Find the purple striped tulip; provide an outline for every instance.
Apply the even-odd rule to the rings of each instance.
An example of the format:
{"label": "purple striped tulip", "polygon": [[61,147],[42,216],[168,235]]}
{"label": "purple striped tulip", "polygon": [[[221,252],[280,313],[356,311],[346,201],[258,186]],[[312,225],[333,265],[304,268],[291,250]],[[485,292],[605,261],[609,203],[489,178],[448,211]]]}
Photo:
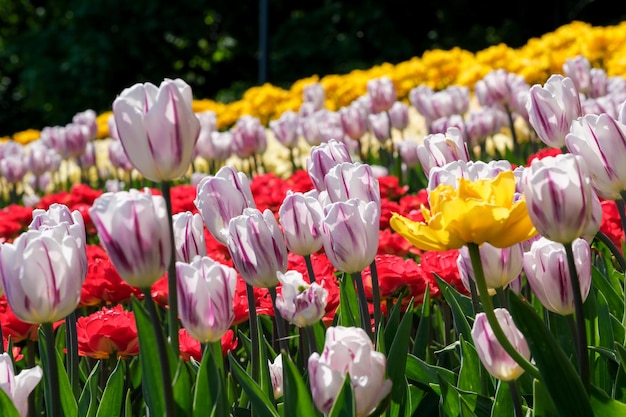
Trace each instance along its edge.
{"label": "purple striped tulip", "polygon": [[571,79],[574,85],[579,92],[587,95],[591,90],[592,85],[591,82],[591,63],[587,58],[581,55],[578,55],[574,57],[566,60],[562,67],[564,75]]}
{"label": "purple striped tulip", "polygon": [[333,406],[346,378],[348,375],[353,388],[357,416],[369,416],[383,399],[389,395],[393,384],[385,375],[387,362],[384,354],[375,350],[370,339],[363,329],[354,327],[343,327],[339,326],[327,328],[324,348],[321,354],[315,352],[308,359],[309,378],[313,399],[316,406],[322,413],[328,414]]}
{"label": "purple striped tulip", "polygon": [[297,146],[299,137],[298,127],[299,117],[296,112],[290,110],[283,112],[279,119],[271,120],[269,124],[272,131],[279,143],[288,148],[293,148]]}
{"label": "purple striped tulip", "polygon": [[368,94],[371,100],[372,113],[384,112],[390,109],[393,103],[397,101],[397,94],[395,86],[393,82],[390,78],[384,76],[379,78],[374,79],[367,81],[367,86]]}
{"label": "purple striped tulip", "polygon": [[194,157],[199,156],[207,160],[212,160],[216,159],[215,156],[214,145],[212,139],[212,134],[217,131],[217,114],[213,111],[203,111],[205,112],[195,113],[200,123],[200,130],[194,151]]}
{"label": "purple striped tulip", "polygon": [[388,111],[389,118],[391,123],[391,126],[396,129],[401,131],[405,129],[409,124],[409,106],[401,101],[396,101],[391,107]]}
{"label": "purple striped tulip", "polygon": [[391,138],[391,126],[389,116],[386,112],[380,112],[378,113],[373,113],[368,115],[368,122],[370,130],[378,141],[384,142]]}
{"label": "purple striped tulip", "polygon": [[313,254],[320,250],[322,246],[322,238],[320,228],[320,223],[323,217],[323,210],[319,200],[309,193],[294,193],[289,191],[282,204],[279,209],[279,218],[285,238],[286,245],[289,251],[298,255],[304,256]]}
{"label": "purple striped tulip", "polygon": [[[522,244],[520,243],[510,247],[501,249],[493,246],[488,243],[483,243],[479,249],[482,266],[486,283],[489,289],[505,288],[511,282],[518,278],[523,268],[523,259],[524,253]],[[469,282],[470,279],[475,281],[475,277],[469,254],[469,251],[465,245],[459,251],[459,255],[457,259],[457,264],[462,281],[466,288],[470,289]]]}
{"label": "purple striped tulip", "polygon": [[[574,314],[575,309],[567,257],[563,244],[552,241],[544,237],[532,243],[530,251],[525,253],[523,263],[527,280],[533,292],[544,307],[553,312],[562,315]],[[572,247],[575,263],[580,285],[580,290],[583,301],[587,298],[591,284],[591,253],[589,243],[583,239],[577,239],[572,242]]]}
{"label": "purple striped tulip", "polygon": [[490,72],[482,79],[476,82],[474,88],[475,94],[482,107],[509,105],[517,91],[529,89],[525,79],[521,76],[503,69],[498,69]]}
{"label": "purple striped tulip", "polygon": [[595,115],[589,114],[574,121],[565,140],[568,150],[572,153],[580,156],[585,162],[591,176],[592,185],[599,196],[605,199],[616,200],[621,199],[621,193],[626,190],[626,165],[624,161],[626,157],[626,126],[607,114]]}
{"label": "purple striped tulip", "polygon": [[216,175],[204,177],[197,186],[197,194],[194,204],[198,209],[208,230],[215,239],[226,246],[228,238],[228,224],[231,219],[243,213],[244,209],[249,207],[254,208],[255,204],[250,187],[249,180],[245,174],[237,171],[231,166],[226,165],[219,170]]}
{"label": "purple striped tulip", "polygon": [[352,163],[344,162],[336,165],[330,169],[324,179],[325,188],[327,193],[328,199],[331,203],[347,200],[353,198],[359,199],[365,202],[374,201],[380,207],[381,201],[379,184],[370,165],[357,162]]}
{"label": "purple striped tulip", "polygon": [[190,263],[176,261],[177,285],[180,319],[183,326],[192,337],[202,343],[219,341],[231,325],[235,316],[233,306],[237,277],[236,271],[232,268],[217,262],[206,256],[198,256]]}
{"label": "purple striped tulip", "polygon": [[347,147],[344,143],[337,140],[332,140],[311,148],[310,155],[306,162],[307,170],[310,178],[314,186],[317,191],[325,191],[324,178],[330,169],[341,162],[352,162],[351,156]]}
{"label": "purple striped tulip", "polygon": [[191,87],[181,79],[171,80],[166,78],[158,87],[151,83],[139,84],[123,90],[113,103],[113,112],[117,133],[128,157],[135,168],[146,178],[153,181],[167,181],[177,179],[185,175],[191,163],[196,143],[200,130],[200,123],[192,108],[192,94]]}
{"label": "purple striped tulip", "polygon": [[268,358],[268,364],[271,382],[272,384],[274,399],[278,399],[283,396],[283,367],[282,354],[278,354],[272,363]]}
{"label": "purple striped tulip", "polygon": [[418,146],[417,150],[417,154],[425,174],[428,176],[433,167],[442,167],[448,163],[456,161],[469,162],[469,153],[461,131],[457,127],[452,127],[447,129],[445,134],[438,133],[429,135],[425,137],[423,143]]}
{"label": "purple striped tulip", "polygon": [[110,257],[113,264],[120,275],[128,284],[140,288],[148,288],[164,275],[170,262],[171,250],[168,215],[165,201],[163,196],[152,196],[147,188],[144,192],[133,189],[129,191],[121,191],[114,193],[106,193],[97,198],[88,212],[94,223],[101,243]]}
{"label": "purple striped tulip", "polygon": [[357,140],[364,136],[368,128],[367,111],[361,104],[353,103],[348,106],[342,107],[339,111],[343,128],[346,135],[352,139]]}
{"label": "purple striped tulip", "polygon": [[278,283],[277,272],[285,272],[287,268],[287,250],[285,239],[273,213],[268,208],[262,213],[257,208],[246,208],[241,215],[234,217],[229,223],[229,234],[227,245],[235,266],[243,278],[249,285],[262,288],[268,288],[275,287]]}
{"label": "purple striped tulip", "polygon": [[325,100],[325,91],[323,86],[320,82],[316,82],[311,84],[306,85],[303,89],[303,93],[302,97],[304,102],[312,103],[315,110],[319,110],[324,108]]}
{"label": "purple striped tulip", "polygon": [[204,224],[200,213],[192,213],[187,211],[179,213],[173,215],[173,225],[176,260],[181,262],[190,263],[197,256],[206,256],[207,253],[204,235]]}
{"label": "purple striped tulip", "polygon": [[[482,363],[490,374],[496,378],[505,381],[512,381],[517,379],[524,371],[508,354],[497,340],[485,314],[481,312],[477,314],[471,331],[471,335],[478,355]],[[524,358],[530,360],[530,351],[524,336],[515,325],[509,312],[505,309],[497,308],[494,311],[500,326],[509,341]]]}
{"label": "purple striped tulip", "polygon": [[558,74],[553,74],[543,86],[533,85],[530,89],[527,107],[529,118],[529,122],[541,140],[548,146],[554,148],[561,148],[565,146],[565,138],[573,121],[582,116],[582,108],[579,93],[571,79]]}
{"label": "purple striped tulip", "polygon": [[322,222],[322,233],[324,250],[332,265],[339,270],[348,273],[360,272],[373,262],[378,249],[380,209],[378,204],[372,201],[366,202],[356,199],[350,199],[344,202],[336,202],[325,207],[325,216]]}
{"label": "purple striped tulip", "polygon": [[238,157],[244,159],[256,154],[262,154],[265,150],[267,146],[267,140],[265,128],[257,117],[245,115],[238,119],[233,129],[231,129],[233,142],[233,147],[234,151]]}
{"label": "purple striped tulip", "polygon": [[291,270],[284,273],[278,272],[277,277],[281,284],[281,293],[277,296],[276,303],[276,307],[279,311],[282,317],[289,322],[299,327],[304,327],[311,326],[318,322],[325,315],[326,301],[329,292],[319,284],[315,283],[310,284],[304,281],[301,273],[295,270]]}
{"label": "purple striped tulip", "polygon": [[15,375],[14,364],[12,359],[7,352],[0,355],[0,387],[8,396],[17,410],[20,417],[26,417],[28,414],[28,398],[30,394],[36,387],[42,378],[43,374],[42,368],[38,365],[31,368],[22,370],[19,374]]}
{"label": "purple striped tulip", "polygon": [[590,223],[594,222],[594,204],[593,200],[598,198],[591,185],[591,180],[588,174],[586,165],[582,157],[571,154],[561,154],[540,159],[536,159],[523,171],[522,186],[529,215],[539,234],[551,240],[562,243],[570,243],[590,231]]}

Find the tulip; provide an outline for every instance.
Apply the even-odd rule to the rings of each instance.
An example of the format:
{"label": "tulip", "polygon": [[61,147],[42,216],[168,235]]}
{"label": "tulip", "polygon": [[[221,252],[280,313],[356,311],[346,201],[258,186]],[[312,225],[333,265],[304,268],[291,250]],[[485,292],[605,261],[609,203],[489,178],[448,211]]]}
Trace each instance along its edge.
{"label": "tulip", "polygon": [[396,101],[391,107],[388,111],[388,114],[390,121],[392,127],[401,131],[405,129],[409,124],[409,107],[404,102]]}
{"label": "tulip", "polygon": [[[508,354],[497,340],[492,329],[488,321],[485,313],[477,313],[471,332],[471,334],[477,353],[482,363],[491,375],[503,381],[515,381],[524,371]],[[506,337],[519,353],[521,355],[528,360],[530,359],[530,351],[527,343],[523,335],[515,325],[510,314],[506,309],[499,308],[494,310],[496,318]]]}
{"label": "tulip", "polygon": [[200,123],[192,108],[192,92],[190,86],[181,79],[171,80],[166,78],[158,87],[150,83],[139,83],[122,91],[112,104],[117,133],[128,157],[135,168],[147,179],[158,182],[178,179],[186,173],[190,166],[200,129]]}
{"label": "tulip", "polygon": [[339,270],[348,273],[359,273],[373,262],[378,249],[380,208],[375,201],[366,202],[356,199],[350,199],[344,202],[336,202],[325,207],[325,216],[322,221],[322,228],[323,244],[325,252],[333,266]]}
{"label": "tulip", "polygon": [[309,157],[306,162],[307,170],[310,178],[317,191],[325,191],[324,177],[332,167],[342,162],[352,162],[348,148],[345,144],[337,140],[331,140],[318,146],[313,146]]}
{"label": "tulip", "polygon": [[288,148],[293,148],[297,146],[299,136],[298,131],[298,124],[299,116],[293,111],[289,110],[282,113],[279,119],[270,121],[270,127],[276,139],[284,146]]}
{"label": "tulip", "polygon": [[162,196],[152,196],[147,188],[144,193],[133,189],[129,191],[123,191],[103,194],[95,200],[93,205],[88,211],[95,225],[100,240],[119,274],[128,284],[143,289],[148,288],[164,275],[170,262],[171,254],[171,246],[168,216],[165,200]]}
{"label": "tulip", "polygon": [[132,171],[134,167],[127,155],[123,145],[119,140],[113,140],[109,143],[108,152],[108,156],[111,163],[114,167],[119,168],[127,172]]}
{"label": "tulip", "polygon": [[379,78],[369,80],[367,83],[368,94],[371,100],[372,113],[378,113],[388,111],[397,99],[397,94],[394,83],[390,78],[384,76]]}
{"label": "tulip", "polygon": [[480,245],[486,242],[498,248],[505,248],[526,240],[538,233],[528,215],[524,199],[515,199],[516,180],[512,171],[503,171],[494,178],[480,179],[473,181],[461,177],[456,188],[447,184],[441,184],[429,193],[430,210],[423,208],[422,212],[426,222],[415,222],[396,213],[392,214],[389,226],[421,250],[431,250],[444,251],[450,249],[457,249],[468,243]]}
{"label": "tulip", "polygon": [[412,89],[409,93],[409,100],[413,106],[426,120],[427,126],[430,126],[434,120],[444,117],[448,117],[455,114],[459,115],[463,114],[468,110],[470,98],[470,92],[468,87],[454,86],[450,86],[443,90],[435,92],[428,86],[422,85]]}
{"label": "tulip", "polygon": [[356,407],[356,416],[361,417],[368,416],[391,391],[392,384],[390,380],[385,377],[386,365],[386,358],[383,353],[375,351],[370,340],[365,331],[359,328],[338,326],[327,328],[325,344],[322,354],[314,353],[309,357],[308,364],[309,377],[313,400],[317,408],[323,413],[328,414],[332,408],[348,374],[353,388]]}
{"label": "tulip", "polygon": [[[483,243],[479,248],[481,261],[486,283],[489,289],[505,288],[511,282],[518,278],[523,268],[523,261],[524,253],[522,243],[518,243],[512,246],[505,248],[497,248],[487,243]],[[463,284],[469,289],[469,280],[475,280],[474,274],[468,249],[464,246],[459,251],[459,255],[457,263]]]}
{"label": "tulip", "polygon": [[234,217],[229,223],[229,234],[227,245],[235,266],[248,285],[263,288],[275,287],[278,283],[277,272],[285,272],[287,268],[287,249],[284,237],[273,213],[267,208],[263,213],[255,208],[245,208],[242,215]]}
{"label": "tulip", "polygon": [[202,343],[219,341],[231,325],[234,319],[233,301],[238,273],[232,268],[221,264],[206,256],[202,257],[198,256],[190,263],[176,262],[178,296],[180,301],[180,318],[183,326],[192,337]]}
{"label": "tulip", "polygon": [[72,118],[72,122],[76,124],[80,124],[84,125],[88,127],[88,140],[90,141],[97,138],[98,132],[97,116],[96,112],[92,109],[88,109],[81,112],[76,113]]}
{"label": "tulip", "polygon": [[543,142],[551,148],[562,148],[565,144],[565,138],[570,128],[572,121],[582,116],[582,109],[579,94],[571,79],[558,74],[553,74],[543,86],[534,85],[530,88],[529,99],[527,103],[527,108],[529,115],[529,122]]}
{"label": "tulip", "polygon": [[448,116],[439,118],[431,122],[430,129],[431,133],[443,133],[445,134],[448,129],[452,128],[456,128],[461,131],[465,131],[465,120],[463,116],[455,114]]}
{"label": "tulip", "polygon": [[498,69],[490,72],[482,79],[476,82],[474,89],[479,102],[483,107],[496,106],[508,106],[514,96],[516,91],[522,90],[526,90],[528,87],[523,77],[514,73],[502,69]]}
{"label": "tulip", "polygon": [[187,263],[191,263],[196,256],[204,256],[207,254],[204,233],[204,224],[200,214],[187,211],[175,214],[173,218],[174,241],[176,253],[176,260]]}
{"label": "tulip", "polygon": [[324,107],[325,99],[325,92],[324,88],[322,84],[318,82],[307,85],[303,87],[303,101],[306,102],[312,103],[315,110],[319,110]]}
{"label": "tulip", "polygon": [[232,130],[233,148],[239,158],[244,159],[252,156],[256,154],[262,154],[267,146],[267,141],[266,132],[259,119],[253,116],[245,115],[239,118]]}
{"label": "tulip", "polygon": [[90,140],[90,131],[88,126],[82,124],[70,123],[65,126],[65,144],[61,153],[64,157],[71,158],[76,158],[85,153],[88,141]]}
{"label": "tulip", "polygon": [[470,162],[469,153],[461,131],[457,128],[453,127],[448,129],[445,134],[431,134],[425,137],[423,143],[417,146],[417,156],[427,177],[433,167],[442,167],[448,163],[455,161]]}
{"label": "tulip", "polygon": [[205,112],[195,113],[200,123],[200,130],[194,152],[194,156],[199,156],[207,160],[213,160],[215,153],[212,138],[212,134],[217,131],[217,114],[213,111],[203,111]]}
{"label": "tulip", "polygon": [[279,354],[272,363],[269,359],[268,362],[269,370],[273,391],[274,399],[278,399],[283,396],[283,369],[282,354]]}
{"label": "tulip", "polygon": [[34,176],[40,176],[47,172],[52,170],[53,163],[53,159],[57,153],[56,151],[46,146],[41,139],[30,144],[28,154],[26,158],[28,168]]}
{"label": "tulip", "polygon": [[368,128],[367,121],[367,111],[359,104],[354,103],[342,108],[339,111],[343,128],[346,135],[355,140],[359,140],[366,133]]}
{"label": "tulip", "polygon": [[578,55],[574,57],[566,60],[562,67],[564,75],[571,79],[575,87],[580,93],[587,94],[591,91],[591,63],[587,58],[581,55]]}
{"label": "tulip", "polygon": [[572,153],[581,157],[585,162],[591,176],[591,182],[597,194],[604,199],[616,200],[621,199],[621,193],[626,190],[626,167],[624,163],[626,156],[626,126],[607,114],[595,115],[589,114],[574,121],[565,139],[568,150]]}
{"label": "tulip", "polygon": [[417,151],[419,145],[416,140],[408,139],[403,139],[396,145],[400,158],[407,168],[414,168],[420,163]]}
{"label": "tulip", "polygon": [[299,327],[304,327],[311,326],[318,322],[325,315],[326,301],[329,292],[319,284],[315,283],[309,284],[303,279],[302,274],[294,270],[290,270],[285,273],[277,272],[278,279],[282,285],[282,290],[276,300],[276,307],[279,311],[282,317],[291,323]]}
{"label": "tulip", "polygon": [[2,353],[0,356],[0,387],[8,396],[17,410],[20,417],[26,417],[28,414],[28,398],[31,393],[39,383],[43,375],[43,371],[38,365],[32,368],[22,370],[17,376],[15,373],[13,362],[8,353]]}
{"label": "tulip", "polygon": [[320,223],[323,216],[323,209],[318,199],[314,197],[309,193],[295,193],[288,191],[287,195],[279,209],[279,218],[285,238],[286,246],[290,252],[303,256],[310,255],[318,251],[322,246],[322,238],[320,228]]}
{"label": "tulip", "polygon": [[551,240],[562,243],[570,243],[581,236],[589,230],[589,223],[594,221],[593,212],[594,205],[593,200],[598,198],[592,188],[591,183],[584,160],[579,156],[571,154],[561,154],[533,160],[530,167],[526,168],[522,179],[523,192],[527,202],[528,213],[539,234]]}
{"label": "tulip", "polygon": [[242,214],[245,208],[256,208],[248,178],[244,173],[236,171],[232,166],[224,166],[213,176],[204,177],[197,186],[197,194],[194,204],[198,209],[208,230],[213,237],[225,246],[228,238],[228,223],[234,217]]}
{"label": "tulip", "polygon": [[380,207],[381,202],[379,182],[375,177],[372,167],[370,165],[357,162],[354,163],[344,162],[336,165],[330,169],[324,178],[324,185],[330,202],[346,201],[351,198],[356,198],[366,202],[375,201]]}
{"label": "tulip", "polygon": [[5,243],[0,246],[0,279],[8,301],[14,314],[22,321],[35,324],[52,323],[64,318],[75,310],[80,300],[82,285],[85,279],[87,262],[84,241],[78,241],[68,229],[67,223],[63,222],[53,226],[45,227],[39,230],[31,229],[21,235],[12,243]]}
{"label": "tulip", "polygon": [[370,129],[378,141],[384,142],[391,138],[391,128],[389,116],[386,112],[382,112],[378,113],[368,114],[368,121]]}
{"label": "tulip", "polygon": [[[545,308],[560,315],[569,315],[575,312],[573,294],[567,258],[564,246],[560,244],[543,237],[532,243],[530,251],[524,254],[523,263],[528,282],[533,292]],[[580,290],[583,301],[587,298],[591,284],[591,253],[589,243],[583,239],[576,239],[572,244],[572,249],[580,286]]]}

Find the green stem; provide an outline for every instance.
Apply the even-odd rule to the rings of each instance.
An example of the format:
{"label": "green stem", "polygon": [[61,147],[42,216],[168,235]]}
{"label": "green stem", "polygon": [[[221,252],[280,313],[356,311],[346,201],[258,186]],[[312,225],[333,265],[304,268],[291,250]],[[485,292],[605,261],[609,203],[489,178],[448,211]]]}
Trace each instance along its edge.
{"label": "green stem", "polygon": [[310,255],[304,255],[305,262],[309,279],[311,284],[315,282],[316,282],[314,271],[312,264],[311,257]]}
{"label": "green stem", "polygon": [[168,266],[168,332],[169,340],[173,350],[175,357],[179,358],[179,344],[178,333],[179,329],[178,308],[178,303],[176,279],[176,253],[173,226],[171,194],[171,181],[161,181],[161,188],[162,194],[165,200],[168,216],[169,230],[171,246],[170,255],[170,262]]}
{"label": "green stem", "polygon": [[360,271],[352,274],[352,277],[355,282],[357,287],[360,310],[361,326],[366,332],[373,341],[373,336],[370,316],[367,299],[365,294],[364,287],[362,279],[362,275]]}
{"label": "green stem", "polygon": [[67,370],[72,390],[77,401],[80,395],[79,368],[78,345],[76,323],[76,312],[74,311],[68,315],[65,320],[66,324],[66,336],[67,358]]}
{"label": "green stem", "polygon": [[491,298],[489,295],[483,269],[478,245],[474,243],[468,243],[467,245],[469,252],[476,281],[478,293],[483,306],[484,312],[496,338],[503,348],[515,362],[534,378],[540,379],[540,374],[537,368],[521,355],[511,343],[503,331],[495,315]]}
{"label": "green stem", "polygon": [[253,288],[251,285],[246,283],[247,297],[249,312],[249,322],[251,345],[251,359],[250,357],[251,364],[252,376],[255,381],[259,382],[260,360],[260,342],[259,338],[257,317],[256,310],[256,303]]}
{"label": "green stem", "polygon": [[480,312],[480,302],[477,290],[476,289],[476,283],[474,279],[469,278],[468,280],[469,282],[470,292],[474,317]]}
{"label": "green stem", "polygon": [[622,192],[621,195],[622,195],[622,199],[616,200],[616,203],[620,218],[624,235],[626,238],[626,215],[625,208],[626,192]]}
{"label": "green stem", "polygon": [[59,383],[59,377],[56,350],[54,340],[53,323],[44,323],[41,325],[45,338],[45,347],[47,355],[47,373],[46,382],[48,385],[48,389],[49,397],[45,400],[50,400],[46,407],[48,411],[48,417],[59,417],[63,415],[61,409],[59,400],[61,397]]}
{"label": "green stem", "polygon": [[304,328],[303,326],[304,336],[306,337],[309,350],[307,358],[308,357],[315,352],[319,352],[316,344],[315,334],[313,326],[305,326]]}
{"label": "green stem", "polygon": [[[517,384],[516,380],[508,381],[508,382],[514,408],[515,417],[524,417],[522,406],[521,397]],[[504,384],[504,381],[499,382]]]}
{"label": "green stem", "polygon": [[621,270],[626,273],[626,260],[620,250],[606,234],[600,231],[597,231],[596,238],[605,244],[620,266]]}
{"label": "green stem", "polygon": [[289,355],[289,350],[286,329],[287,324],[280,313],[280,312],[276,306],[276,297],[277,299],[276,287],[272,287],[268,289],[270,296],[272,300],[274,311],[275,321],[279,344],[281,351],[283,351],[285,355]]}
{"label": "green stem", "polygon": [[574,302],[577,335],[576,340],[578,359],[579,370],[582,382],[587,390],[589,387],[589,360],[587,350],[587,339],[581,288],[574,258],[572,243],[564,244],[566,253],[571,284]]}
{"label": "green stem", "polygon": [[380,326],[382,315],[381,309],[380,290],[376,262],[374,259],[370,265],[371,278],[372,282],[372,299],[374,310],[374,316],[375,322],[374,329],[374,333],[377,334]]}
{"label": "green stem", "polygon": [[519,145],[517,135],[515,129],[512,111],[511,112],[510,106],[506,105],[505,106],[506,111],[508,118],[509,124],[513,145],[513,153],[517,159],[518,158],[522,156],[520,155],[519,154]]}
{"label": "green stem", "polygon": [[150,320],[153,326],[158,351],[163,384],[165,408],[165,417],[171,417],[175,416],[175,412],[171,373],[165,337],[160,322],[154,301],[152,298],[150,287],[143,289],[146,307],[150,316]]}

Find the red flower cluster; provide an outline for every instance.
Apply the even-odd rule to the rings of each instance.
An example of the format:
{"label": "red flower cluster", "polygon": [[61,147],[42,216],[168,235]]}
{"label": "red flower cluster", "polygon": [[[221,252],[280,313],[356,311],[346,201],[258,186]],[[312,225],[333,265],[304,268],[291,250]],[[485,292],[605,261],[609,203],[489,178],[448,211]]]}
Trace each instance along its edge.
{"label": "red flower cluster", "polygon": [[123,305],[119,304],[111,308],[106,307],[88,316],[79,317],[76,322],[79,355],[86,356],[96,359],[106,359],[113,355],[117,357],[126,359],[139,353],[139,343],[134,313],[123,309]]}
{"label": "red flower cluster", "polygon": [[[192,358],[197,361],[200,362],[202,358],[201,344],[189,335],[187,331],[182,327],[179,331],[179,337],[180,355],[183,360],[188,361]],[[225,356],[231,351],[237,348],[238,344],[238,341],[233,330],[229,329],[222,337],[221,342],[222,355]]]}

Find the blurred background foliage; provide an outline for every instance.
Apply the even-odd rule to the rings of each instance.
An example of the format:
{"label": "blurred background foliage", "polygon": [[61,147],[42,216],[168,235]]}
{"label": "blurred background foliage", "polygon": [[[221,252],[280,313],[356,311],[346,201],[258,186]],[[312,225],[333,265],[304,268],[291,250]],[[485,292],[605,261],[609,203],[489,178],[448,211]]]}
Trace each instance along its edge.
{"label": "blurred background foliage", "polygon": [[[67,124],[75,113],[91,108],[98,112],[109,111],[115,95],[135,83],[149,81],[157,84],[164,78],[182,78],[191,85],[196,98],[209,98],[226,102],[238,99],[246,89],[260,83],[258,66],[260,1],[192,0],[169,2],[150,0],[0,0],[0,136],[27,129]],[[386,62],[397,63],[422,54],[427,49],[450,49],[456,46],[474,52],[501,42],[519,48],[530,38],[540,36],[576,19],[595,25],[612,25],[626,19],[626,2],[609,0],[536,0],[508,3],[492,0],[411,0],[316,1],[262,0],[267,2],[267,26],[268,48],[266,81],[287,88],[296,80],[313,75],[340,74]]]}

